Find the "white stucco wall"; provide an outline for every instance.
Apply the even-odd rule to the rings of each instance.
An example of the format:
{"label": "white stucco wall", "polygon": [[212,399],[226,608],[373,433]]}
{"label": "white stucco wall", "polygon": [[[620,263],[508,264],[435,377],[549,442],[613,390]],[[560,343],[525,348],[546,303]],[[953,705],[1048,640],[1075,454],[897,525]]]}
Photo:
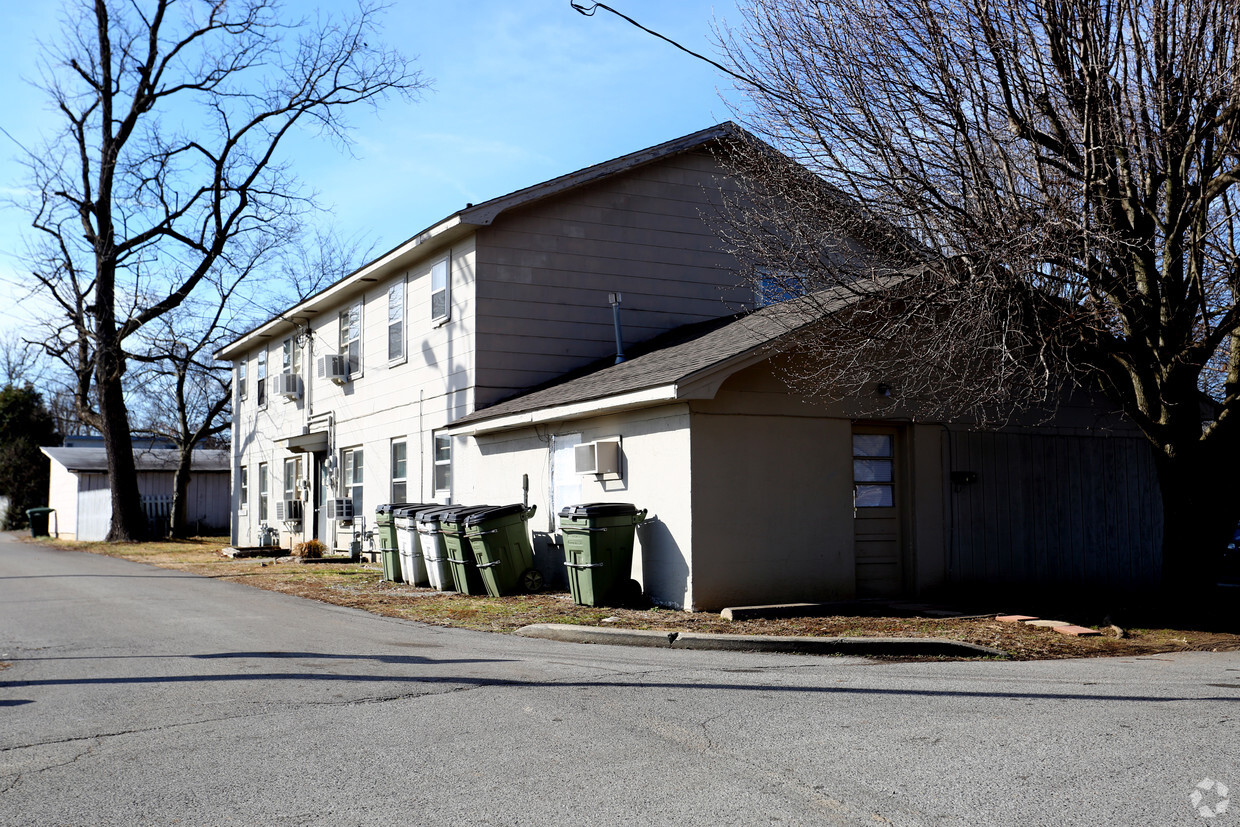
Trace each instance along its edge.
{"label": "white stucco wall", "polygon": [[[692,542],[689,422],[688,407],[681,404],[627,413],[458,440],[456,502],[502,504],[522,501],[522,476],[529,474],[529,502],[539,508],[530,524],[541,568],[549,560],[558,579],[563,580],[563,552],[553,547],[558,529],[558,511],[566,505],[596,502],[624,502],[648,510],[647,520],[637,529],[632,576],[640,582],[648,597],[658,604],[678,608],[692,607],[694,586],[690,577],[689,552]],[[606,480],[590,475],[574,475],[567,488],[579,483],[575,502],[556,502],[556,487],[564,500],[565,481],[553,479],[552,453],[555,442],[568,445],[617,435],[622,438],[623,479]]]}

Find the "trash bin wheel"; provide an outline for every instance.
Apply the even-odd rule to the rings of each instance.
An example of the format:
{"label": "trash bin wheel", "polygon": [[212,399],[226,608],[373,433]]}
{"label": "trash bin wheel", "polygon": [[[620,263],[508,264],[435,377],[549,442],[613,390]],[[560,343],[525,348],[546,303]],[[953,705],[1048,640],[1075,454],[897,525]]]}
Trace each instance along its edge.
{"label": "trash bin wheel", "polygon": [[528,593],[534,593],[542,590],[545,584],[545,579],[541,572],[535,569],[528,569],[522,574],[520,582],[523,590]]}

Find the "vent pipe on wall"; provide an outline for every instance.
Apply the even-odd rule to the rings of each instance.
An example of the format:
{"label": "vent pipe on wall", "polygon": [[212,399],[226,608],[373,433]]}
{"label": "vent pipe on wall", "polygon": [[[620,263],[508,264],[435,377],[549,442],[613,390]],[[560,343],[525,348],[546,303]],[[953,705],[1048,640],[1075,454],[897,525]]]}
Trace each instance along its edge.
{"label": "vent pipe on wall", "polygon": [[613,312],[613,320],[616,343],[616,354],[615,365],[625,361],[625,357],[623,351],[623,341],[620,320],[620,315],[621,293],[609,293],[608,301],[611,305]]}

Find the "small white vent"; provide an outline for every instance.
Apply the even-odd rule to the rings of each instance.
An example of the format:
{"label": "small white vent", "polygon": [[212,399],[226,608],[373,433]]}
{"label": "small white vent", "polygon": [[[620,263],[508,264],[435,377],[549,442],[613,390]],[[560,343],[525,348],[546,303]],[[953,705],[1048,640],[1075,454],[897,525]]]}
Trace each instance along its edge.
{"label": "small white vent", "polygon": [[300,398],[301,394],[301,377],[297,374],[291,373],[276,374],[273,378],[273,386],[275,394],[293,400]]}
{"label": "small white vent", "polygon": [[354,516],[353,501],[350,499],[327,499],[326,504],[328,518],[333,521],[352,520]]}
{"label": "small white vent", "polygon": [[330,354],[319,357],[317,364],[317,374],[319,378],[326,378],[338,384],[343,384],[349,381],[349,360],[347,356],[336,354]]}

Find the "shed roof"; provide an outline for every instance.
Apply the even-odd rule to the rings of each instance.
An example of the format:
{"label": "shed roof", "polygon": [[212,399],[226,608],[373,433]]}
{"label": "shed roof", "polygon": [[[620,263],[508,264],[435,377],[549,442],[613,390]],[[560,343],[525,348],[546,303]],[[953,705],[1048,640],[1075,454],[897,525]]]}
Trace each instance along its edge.
{"label": "shed roof", "polygon": [[[51,459],[71,471],[84,472],[106,472],[108,467],[106,449],[102,447],[45,447],[40,450]],[[134,452],[136,470],[141,472],[156,471],[175,471],[178,459],[178,451],[169,449],[139,449]],[[231,469],[229,451],[216,449],[194,450],[191,469],[200,472],[227,472]]]}

